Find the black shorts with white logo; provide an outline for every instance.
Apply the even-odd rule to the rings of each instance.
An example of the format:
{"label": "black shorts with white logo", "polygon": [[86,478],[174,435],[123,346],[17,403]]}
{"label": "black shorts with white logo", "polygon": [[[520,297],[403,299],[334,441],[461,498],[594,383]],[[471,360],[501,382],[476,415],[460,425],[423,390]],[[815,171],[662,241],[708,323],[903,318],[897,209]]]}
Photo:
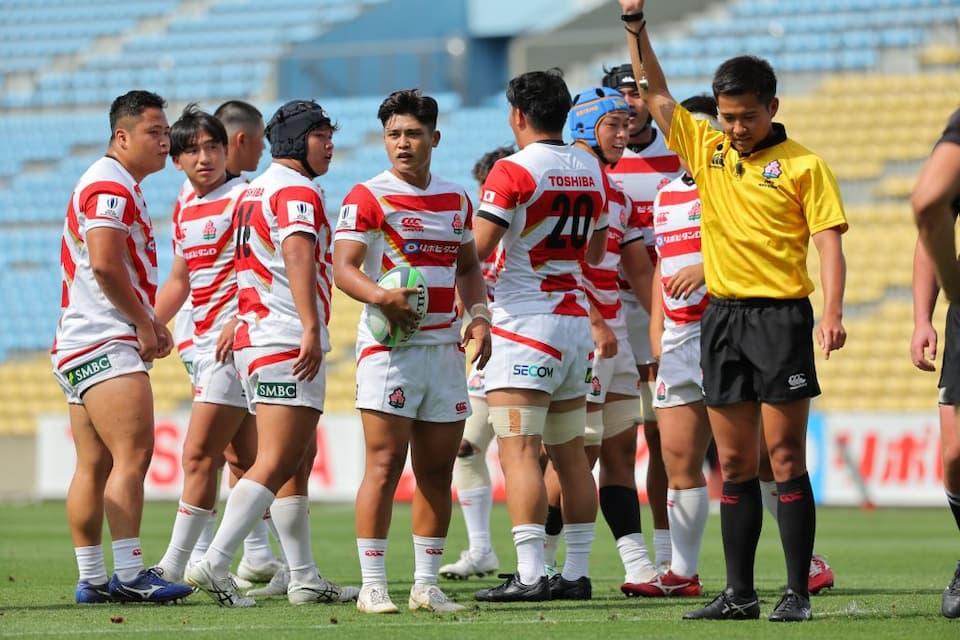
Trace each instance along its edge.
{"label": "black shorts with white logo", "polygon": [[783,403],[817,396],[821,393],[816,374],[813,345],[813,311],[808,299],[783,300],[762,298],[746,299],[711,299],[701,321],[701,365],[706,404],[711,407],[743,402]]}
{"label": "black shorts with white logo", "polygon": [[955,406],[960,405],[960,305],[950,304],[948,310],[944,336],[943,361],[938,385],[939,391],[939,404]]}

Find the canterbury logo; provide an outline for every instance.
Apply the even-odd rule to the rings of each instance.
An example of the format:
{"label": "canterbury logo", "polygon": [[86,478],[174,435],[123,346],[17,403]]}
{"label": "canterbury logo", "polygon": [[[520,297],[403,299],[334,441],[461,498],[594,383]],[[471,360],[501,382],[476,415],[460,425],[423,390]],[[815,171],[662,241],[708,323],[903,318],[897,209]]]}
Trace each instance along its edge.
{"label": "canterbury logo", "polygon": [[376,550],[370,549],[363,552],[366,557],[384,557],[384,551],[380,550]]}
{"label": "canterbury logo", "polygon": [[424,552],[428,555],[439,556],[443,555],[444,550],[441,548],[427,548]]}
{"label": "canterbury logo", "polygon": [[132,554],[134,557],[138,557],[142,556],[142,551],[140,548],[137,548],[133,549]]}
{"label": "canterbury logo", "polygon": [[721,504],[732,505],[738,505],[740,498],[740,496],[723,494],[720,499]]}
{"label": "canterbury logo", "polygon": [[192,511],[184,507],[179,507],[177,510],[178,513],[183,514],[187,516],[193,516],[194,514]]}
{"label": "canterbury logo", "polygon": [[805,495],[803,491],[795,491],[797,492],[785,493],[780,493],[778,498],[780,503],[790,503],[797,502],[803,499]]}

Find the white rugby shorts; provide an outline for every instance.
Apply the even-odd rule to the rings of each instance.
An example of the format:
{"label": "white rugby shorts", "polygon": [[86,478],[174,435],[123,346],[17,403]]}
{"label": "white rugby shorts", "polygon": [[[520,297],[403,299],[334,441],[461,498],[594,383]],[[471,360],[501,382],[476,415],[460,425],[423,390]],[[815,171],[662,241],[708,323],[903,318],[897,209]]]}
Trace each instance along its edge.
{"label": "white rugby shorts", "polygon": [[594,352],[592,377],[587,395],[588,402],[601,404],[605,402],[608,393],[637,397],[641,394],[638,389],[639,376],[630,343],[627,339],[619,339],[617,354],[611,358],[602,358]]}
{"label": "white rugby shorts", "polygon": [[93,348],[84,348],[67,351],[61,351],[51,354],[54,376],[61,387],[69,404],[83,404],[82,397],[87,390],[97,384],[121,376],[141,372],[147,372],[153,364],[143,362],[136,346],[129,342],[111,341]]}
{"label": "white rugby shorts", "polygon": [[651,349],[649,332],[650,322],[650,317],[647,312],[637,301],[629,299],[622,299],[624,315],[627,327],[629,344],[637,366],[652,364],[656,362]]}
{"label": "white rugby shorts", "polygon": [[581,316],[530,314],[511,317],[495,318],[492,334],[492,355],[486,366],[485,387],[487,392],[499,389],[528,389],[546,392],[555,401],[585,397],[592,374],[589,356],[594,348],[588,317]]}
{"label": "white rugby shorts", "polygon": [[442,423],[465,420],[471,413],[467,390],[465,354],[458,344],[408,346],[391,348],[376,344],[357,344],[357,408],[410,418],[420,421]]}
{"label": "white rugby shorts", "polygon": [[296,406],[306,406],[322,412],[324,407],[325,392],[326,360],[322,363],[316,377],[311,381],[299,381],[293,373],[293,364],[299,354],[299,347],[273,346],[275,347],[248,347],[234,352],[234,360],[247,401],[248,410],[253,414],[257,404]]}
{"label": "white rugby shorts", "polygon": [[698,334],[695,338],[689,339],[663,351],[660,360],[653,403],[655,408],[667,408],[704,401],[700,360],[700,342]]}
{"label": "white rugby shorts", "polygon": [[247,409],[248,405],[245,393],[232,354],[228,358],[226,362],[217,362],[215,352],[194,355],[192,379],[194,395],[193,401],[236,407]]}

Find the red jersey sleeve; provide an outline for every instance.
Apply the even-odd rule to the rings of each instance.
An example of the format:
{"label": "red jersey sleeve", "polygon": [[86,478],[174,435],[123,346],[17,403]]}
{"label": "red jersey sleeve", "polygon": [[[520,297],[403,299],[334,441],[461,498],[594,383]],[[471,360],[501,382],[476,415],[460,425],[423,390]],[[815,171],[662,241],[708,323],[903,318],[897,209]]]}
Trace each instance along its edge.
{"label": "red jersey sleeve", "polygon": [[308,187],[294,186],[280,189],[270,197],[270,207],[276,216],[279,233],[279,238],[281,242],[290,235],[297,232],[304,232],[316,237],[321,229],[325,224],[325,214],[322,202],[317,191]]}
{"label": "red jersey sleeve", "polygon": [[384,217],[382,208],[375,197],[365,185],[357,184],[345,198],[340,210],[335,237],[339,239],[346,239],[358,241],[369,245],[376,235],[380,234],[384,221]]}
{"label": "red jersey sleeve", "polygon": [[505,223],[508,227],[512,222],[516,209],[530,200],[537,188],[535,181],[527,169],[506,159],[501,159],[495,163],[482,187],[480,209],[481,214],[491,215]]}
{"label": "red jersey sleeve", "polygon": [[100,181],[91,184],[84,188],[79,197],[79,206],[86,219],[85,229],[88,230],[99,227],[114,228],[129,233],[132,226],[137,216],[137,209],[134,198],[124,186],[116,182]]}

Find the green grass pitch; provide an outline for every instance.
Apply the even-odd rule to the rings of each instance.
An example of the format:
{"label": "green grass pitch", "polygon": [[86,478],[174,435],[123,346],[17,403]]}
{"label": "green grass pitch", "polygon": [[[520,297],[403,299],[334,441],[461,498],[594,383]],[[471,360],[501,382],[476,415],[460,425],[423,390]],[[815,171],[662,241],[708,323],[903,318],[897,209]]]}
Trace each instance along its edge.
{"label": "green grass pitch", "polygon": [[[250,610],[220,610],[203,594],[196,594],[181,606],[102,605],[79,607],[73,604],[75,566],[61,502],[23,506],[0,505],[0,637],[79,638],[117,636],[137,638],[249,638],[259,640],[294,638],[524,638],[710,638],[843,638],[960,638],[960,620],[944,620],[939,613],[940,593],[952,575],[960,550],[960,539],[947,509],[884,509],[873,512],[826,508],[819,512],[817,551],[827,556],[837,575],[837,589],[813,599],[815,621],[802,625],[774,625],[766,621],[700,623],[682,622],[679,615],[703,600],[627,600],[618,592],[622,571],[611,536],[601,519],[592,560],[594,600],[583,603],[566,601],[531,605],[480,605],[472,603],[472,591],[493,581],[444,582],[445,590],[469,609],[455,617],[405,611],[406,594],[413,576],[408,506],[397,506],[394,516],[388,567],[393,598],[403,610],[398,616],[360,615],[352,605],[318,605],[292,607],[283,599],[262,600]],[[313,505],[311,516],[316,558],[323,574],[342,583],[359,583],[351,505]],[[775,523],[767,516],[758,554],[757,573],[764,617],[770,612],[785,578]],[[156,561],[164,550],[176,507],[168,503],[147,505],[142,536],[147,562]],[[712,516],[705,537],[701,573],[707,592],[713,596],[723,583],[718,516]],[[494,510],[494,542],[505,571],[515,563],[505,509]],[[466,542],[461,516],[455,512],[448,544],[448,558],[454,558]],[[650,533],[649,512],[644,512],[644,527]]]}

